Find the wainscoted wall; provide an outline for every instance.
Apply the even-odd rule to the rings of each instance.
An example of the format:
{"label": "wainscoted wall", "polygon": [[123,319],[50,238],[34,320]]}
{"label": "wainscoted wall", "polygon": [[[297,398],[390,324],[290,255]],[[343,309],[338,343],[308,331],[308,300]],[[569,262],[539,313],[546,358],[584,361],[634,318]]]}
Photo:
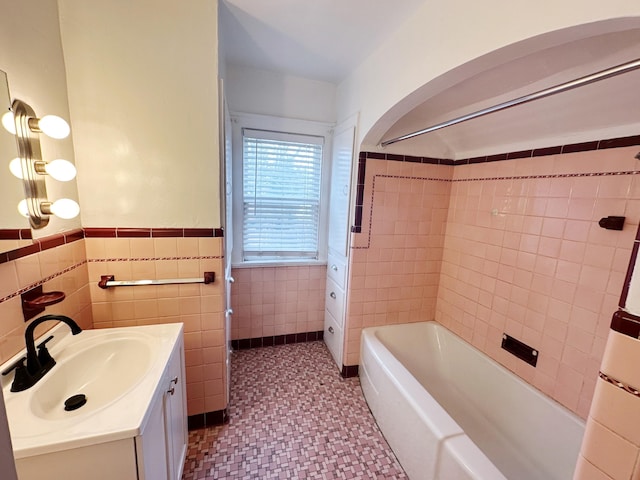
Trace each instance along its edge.
{"label": "wainscoted wall", "polygon": [[361,234],[352,235],[351,274],[347,308],[347,323],[345,333],[345,365],[355,365],[359,363],[361,328],[378,325],[433,320],[435,313],[439,279],[453,166],[400,162],[368,158],[366,162],[363,193]]}
{"label": "wainscoted wall", "polygon": [[318,266],[302,266],[239,268],[233,269],[232,275],[235,280],[232,290],[231,302],[234,313],[232,323],[232,339],[237,340],[253,339],[311,332],[323,331],[326,272],[326,265]]}
{"label": "wainscoted wall", "polygon": [[[640,214],[640,170],[636,159],[637,147],[629,147],[455,167],[436,319],[555,399],[583,417],[587,415],[597,378],[612,315],[617,307]],[[539,361],[536,369],[499,349],[503,331],[539,349]],[[626,216],[624,231],[606,230],[598,226],[598,220],[609,215]]]}
{"label": "wainscoted wall", "polygon": [[[192,417],[215,413],[207,422],[222,419],[218,414],[226,408],[224,365],[225,336],[224,327],[222,232],[212,229],[142,229],[90,228],[37,240],[31,245],[0,256],[0,362],[4,362],[24,348],[24,333],[26,326],[22,314],[20,293],[42,284],[44,291],[61,290],[67,295],[65,301],[47,308],[46,313],[58,313],[72,317],[84,328],[102,328],[176,322],[184,322],[188,413]],[[175,285],[123,287],[104,290],[97,286],[101,275],[114,275],[119,280],[201,277],[205,271],[215,271],[215,283]],[[56,324],[49,322],[36,331],[37,336]]]}
{"label": "wainscoted wall", "polygon": [[[21,293],[42,284],[44,291],[63,291],[67,296],[62,302],[47,308],[45,313],[54,313],[66,315],[77,321],[82,328],[91,328],[93,324],[85,249],[85,243],[81,230],[44,238],[24,248],[10,252],[0,258],[0,334],[0,362],[5,362],[24,347],[24,335],[27,324],[24,320],[21,305]],[[36,329],[36,336],[55,326],[55,322],[47,322]]]}
{"label": "wainscoted wall", "polygon": [[[176,322],[184,323],[188,415],[192,416],[209,412],[217,412],[226,408],[225,361],[223,262],[221,233],[210,229],[117,229],[85,228],[88,271],[95,328],[102,328]],[[210,284],[197,284],[121,287],[104,289],[97,286],[102,275],[114,275],[116,280],[160,279],[202,277],[205,271],[215,271],[216,281]]]}
{"label": "wainscoted wall", "polygon": [[[408,301],[378,300],[373,294],[385,294],[374,282],[383,282],[386,275],[376,275],[382,251],[362,248],[384,241],[387,255],[392,254],[390,247],[407,245],[407,234],[393,225],[405,217],[418,200],[409,196],[411,176],[435,177],[431,172],[445,172],[426,182],[430,192],[439,191],[448,199],[438,199],[446,214],[446,233],[431,253],[432,271],[436,273],[437,302],[423,309],[425,318],[437,320],[553,398],[585,418],[588,413],[612,314],[616,309],[640,216],[640,165],[635,158],[638,146],[597,150],[598,142],[580,147],[581,152],[560,154],[561,148],[519,155],[513,160],[505,160],[507,155],[486,159],[473,159],[455,167],[367,159],[362,232],[353,236],[351,279],[345,361],[347,365],[358,364],[360,328],[366,325],[418,320],[415,315],[404,313]],[[533,368],[500,349],[503,331],[539,349],[538,368]],[[406,197],[405,203],[391,204],[384,211],[386,193],[379,189],[378,163],[386,164],[394,176],[395,199]],[[612,215],[627,216],[623,231],[604,230],[598,226],[598,219]],[[400,265],[394,262],[398,275],[385,286],[388,292],[406,284]],[[402,173],[415,169],[425,169],[431,173]]]}

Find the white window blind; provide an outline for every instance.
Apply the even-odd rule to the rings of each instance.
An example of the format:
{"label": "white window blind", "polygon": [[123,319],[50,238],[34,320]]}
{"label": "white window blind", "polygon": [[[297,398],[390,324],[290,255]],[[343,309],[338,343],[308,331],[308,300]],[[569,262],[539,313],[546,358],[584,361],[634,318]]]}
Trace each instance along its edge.
{"label": "white window blind", "polygon": [[283,133],[243,129],[243,260],[273,260],[318,259],[318,249],[323,138]]}

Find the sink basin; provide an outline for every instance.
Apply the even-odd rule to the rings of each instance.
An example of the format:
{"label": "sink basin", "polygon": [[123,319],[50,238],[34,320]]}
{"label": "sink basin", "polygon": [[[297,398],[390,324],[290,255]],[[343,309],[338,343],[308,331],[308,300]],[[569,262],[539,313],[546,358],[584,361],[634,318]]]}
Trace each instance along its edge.
{"label": "sink basin", "polygon": [[[169,324],[90,330],[85,330],[74,336],[66,325],[60,324],[46,333],[55,336],[46,346],[57,363],[43,378],[29,389],[19,392],[9,391],[13,375],[2,377],[3,392],[15,458],[24,458],[138,435],[147,417],[150,402],[159,387],[159,382],[176,340],[182,333],[182,324]],[[65,411],[65,400],[80,394],[86,396],[86,402],[73,411]],[[5,363],[10,366],[22,353]]]}
{"label": "sink basin", "polygon": [[[151,349],[145,338],[125,337],[109,339],[97,345],[89,346],[58,363],[42,380],[33,387],[34,391],[31,397],[30,408],[34,415],[47,420],[57,420],[71,416],[92,413],[125,395],[147,372],[151,363]],[[86,395],[86,404],[75,410],[69,411],[65,410],[65,400],[77,394]]]}

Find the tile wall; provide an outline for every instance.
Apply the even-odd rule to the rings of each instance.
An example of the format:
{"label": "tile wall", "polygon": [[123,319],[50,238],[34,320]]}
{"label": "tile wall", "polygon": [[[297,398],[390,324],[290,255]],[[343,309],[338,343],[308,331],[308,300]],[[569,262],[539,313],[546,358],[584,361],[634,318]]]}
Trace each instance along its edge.
{"label": "tile wall", "polygon": [[[118,229],[116,238],[113,229],[86,229],[86,249],[94,328],[103,328],[177,322],[184,322],[187,393],[187,409],[190,416],[207,412],[216,412],[226,408],[224,310],[222,238],[210,236],[199,237],[171,236],[151,237],[152,233],[141,229],[136,230]],[[103,289],[97,286],[102,275],[114,275],[116,280],[160,279],[202,277],[205,271],[215,271],[216,281],[210,284],[195,284],[122,287]],[[155,230],[155,235],[161,235],[160,230]],[[166,235],[173,234],[167,229]]]}
{"label": "tile wall", "polygon": [[401,323],[433,320],[435,312],[451,184],[453,166],[401,162],[367,158],[364,181],[361,233],[352,236],[349,293],[347,307],[347,323],[345,331],[345,365],[355,365],[359,362],[361,328],[392,323]]}
{"label": "tile wall", "polygon": [[[455,167],[443,260],[436,320],[443,324],[547,394],[583,417],[588,413],[612,315],[616,311],[640,215],[640,174],[635,156],[638,146],[470,165]],[[538,366],[533,368],[500,348],[503,331],[539,350]],[[599,219],[610,215],[627,216],[623,231],[606,230],[598,226]]]}
{"label": "tile wall", "polygon": [[[212,229],[88,229],[38,240],[31,245],[0,256],[0,362],[5,362],[24,347],[24,333],[27,323],[23,321],[20,293],[41,284],[45,291],[62,290],[67,298],[61,303],[48,307],[45,313],[64,314],[77,320],[82,328],[102,328],[176,322],[184,322],[188,415],[192,416],[222,411],[226,408],[224,315],[222,237]],[[126,287],[102,289],[97,286],[101,275],[115,275],[117,280],[127,280],[202,277],[204,271],[215,271],[217,280],[211,284],[198,284]],[[37,335],[54,325],[44,324]]]}
{"label": "tile wall", "polygon": [[[638,146],[604,149],[560,154],[560,148],[524,154],[507,161],[507,156],[452,166],[367,158],[363,200],[362,233],[352,235],[351,276],[344,361],[346,365],[357,365],[359,358],[359,334],[363,326],[435,319],[582,417],[587,417],[611,320],[618,303],[640,215],[640,167],[635,157]],[[503,331],[540,350],[538,365],[535,369],[500,349]],[[604,230],[597,225],[600,218],[612,215],[627,217],[623,231]],[[420,219],[432,219],[428,237],[420,237],[426,233]],[[408,297],[417,282],[423,292],[412,298]]]}
{"label": "tile wall", "polygon": [[[44,292],[53,291],[63,291],[67,297],[60,303],[47,307],[45,314],[55,313],[68,316],[77,321],[82,328],[92,328],[92,316],[87,264],[85,254],[85,241],[80,230],[63,235],[41,239],[23,250],[24,255],[16,255],[15,250],[0,261],[0,328],[0,363],[5,362],[19,351],[25,348],[24,335],[27,324],[24,319],[21,307],[21,293],[41,284]],[[55,322],[47,322],[36,329],[36,335],[40,335],[50,328],[55,326]]]}
{"label": "tile wall", "polygon": [[640,394],[635,386],[640,385],[640,374],[636,368],[640,359],[640,346],[636,333],[632,338],[612,330],[609,334],[602,364],[602,373],[597,382],[591,410],[587,419],[585,434],[574,477],[575,480],[623,480],[640,478],[640,433],[637,427],[640,421]]}
{"label": "tile wall", "polygon": [[254,339],[311,332],[323,331],[326,272],[326,265],[319,266],[297,266],[237,268],[231,273],[235,280],[232,288],[231,303],[234,312],[232,324],[232,339],[237,340]]}

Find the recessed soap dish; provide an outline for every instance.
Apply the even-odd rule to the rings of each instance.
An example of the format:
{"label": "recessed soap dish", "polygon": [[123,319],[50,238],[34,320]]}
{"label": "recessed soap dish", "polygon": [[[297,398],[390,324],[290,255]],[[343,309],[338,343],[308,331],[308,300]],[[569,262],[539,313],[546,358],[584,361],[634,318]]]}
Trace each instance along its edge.
{"label": "recessed soap dish", "polygon": [[26,292],[21,295],[22,303],[22,308],[25,322],[45,311],[45,307],[62,302],[65,298],[64,292],[59,291],[43,292],[43,287],[40,285]]}

